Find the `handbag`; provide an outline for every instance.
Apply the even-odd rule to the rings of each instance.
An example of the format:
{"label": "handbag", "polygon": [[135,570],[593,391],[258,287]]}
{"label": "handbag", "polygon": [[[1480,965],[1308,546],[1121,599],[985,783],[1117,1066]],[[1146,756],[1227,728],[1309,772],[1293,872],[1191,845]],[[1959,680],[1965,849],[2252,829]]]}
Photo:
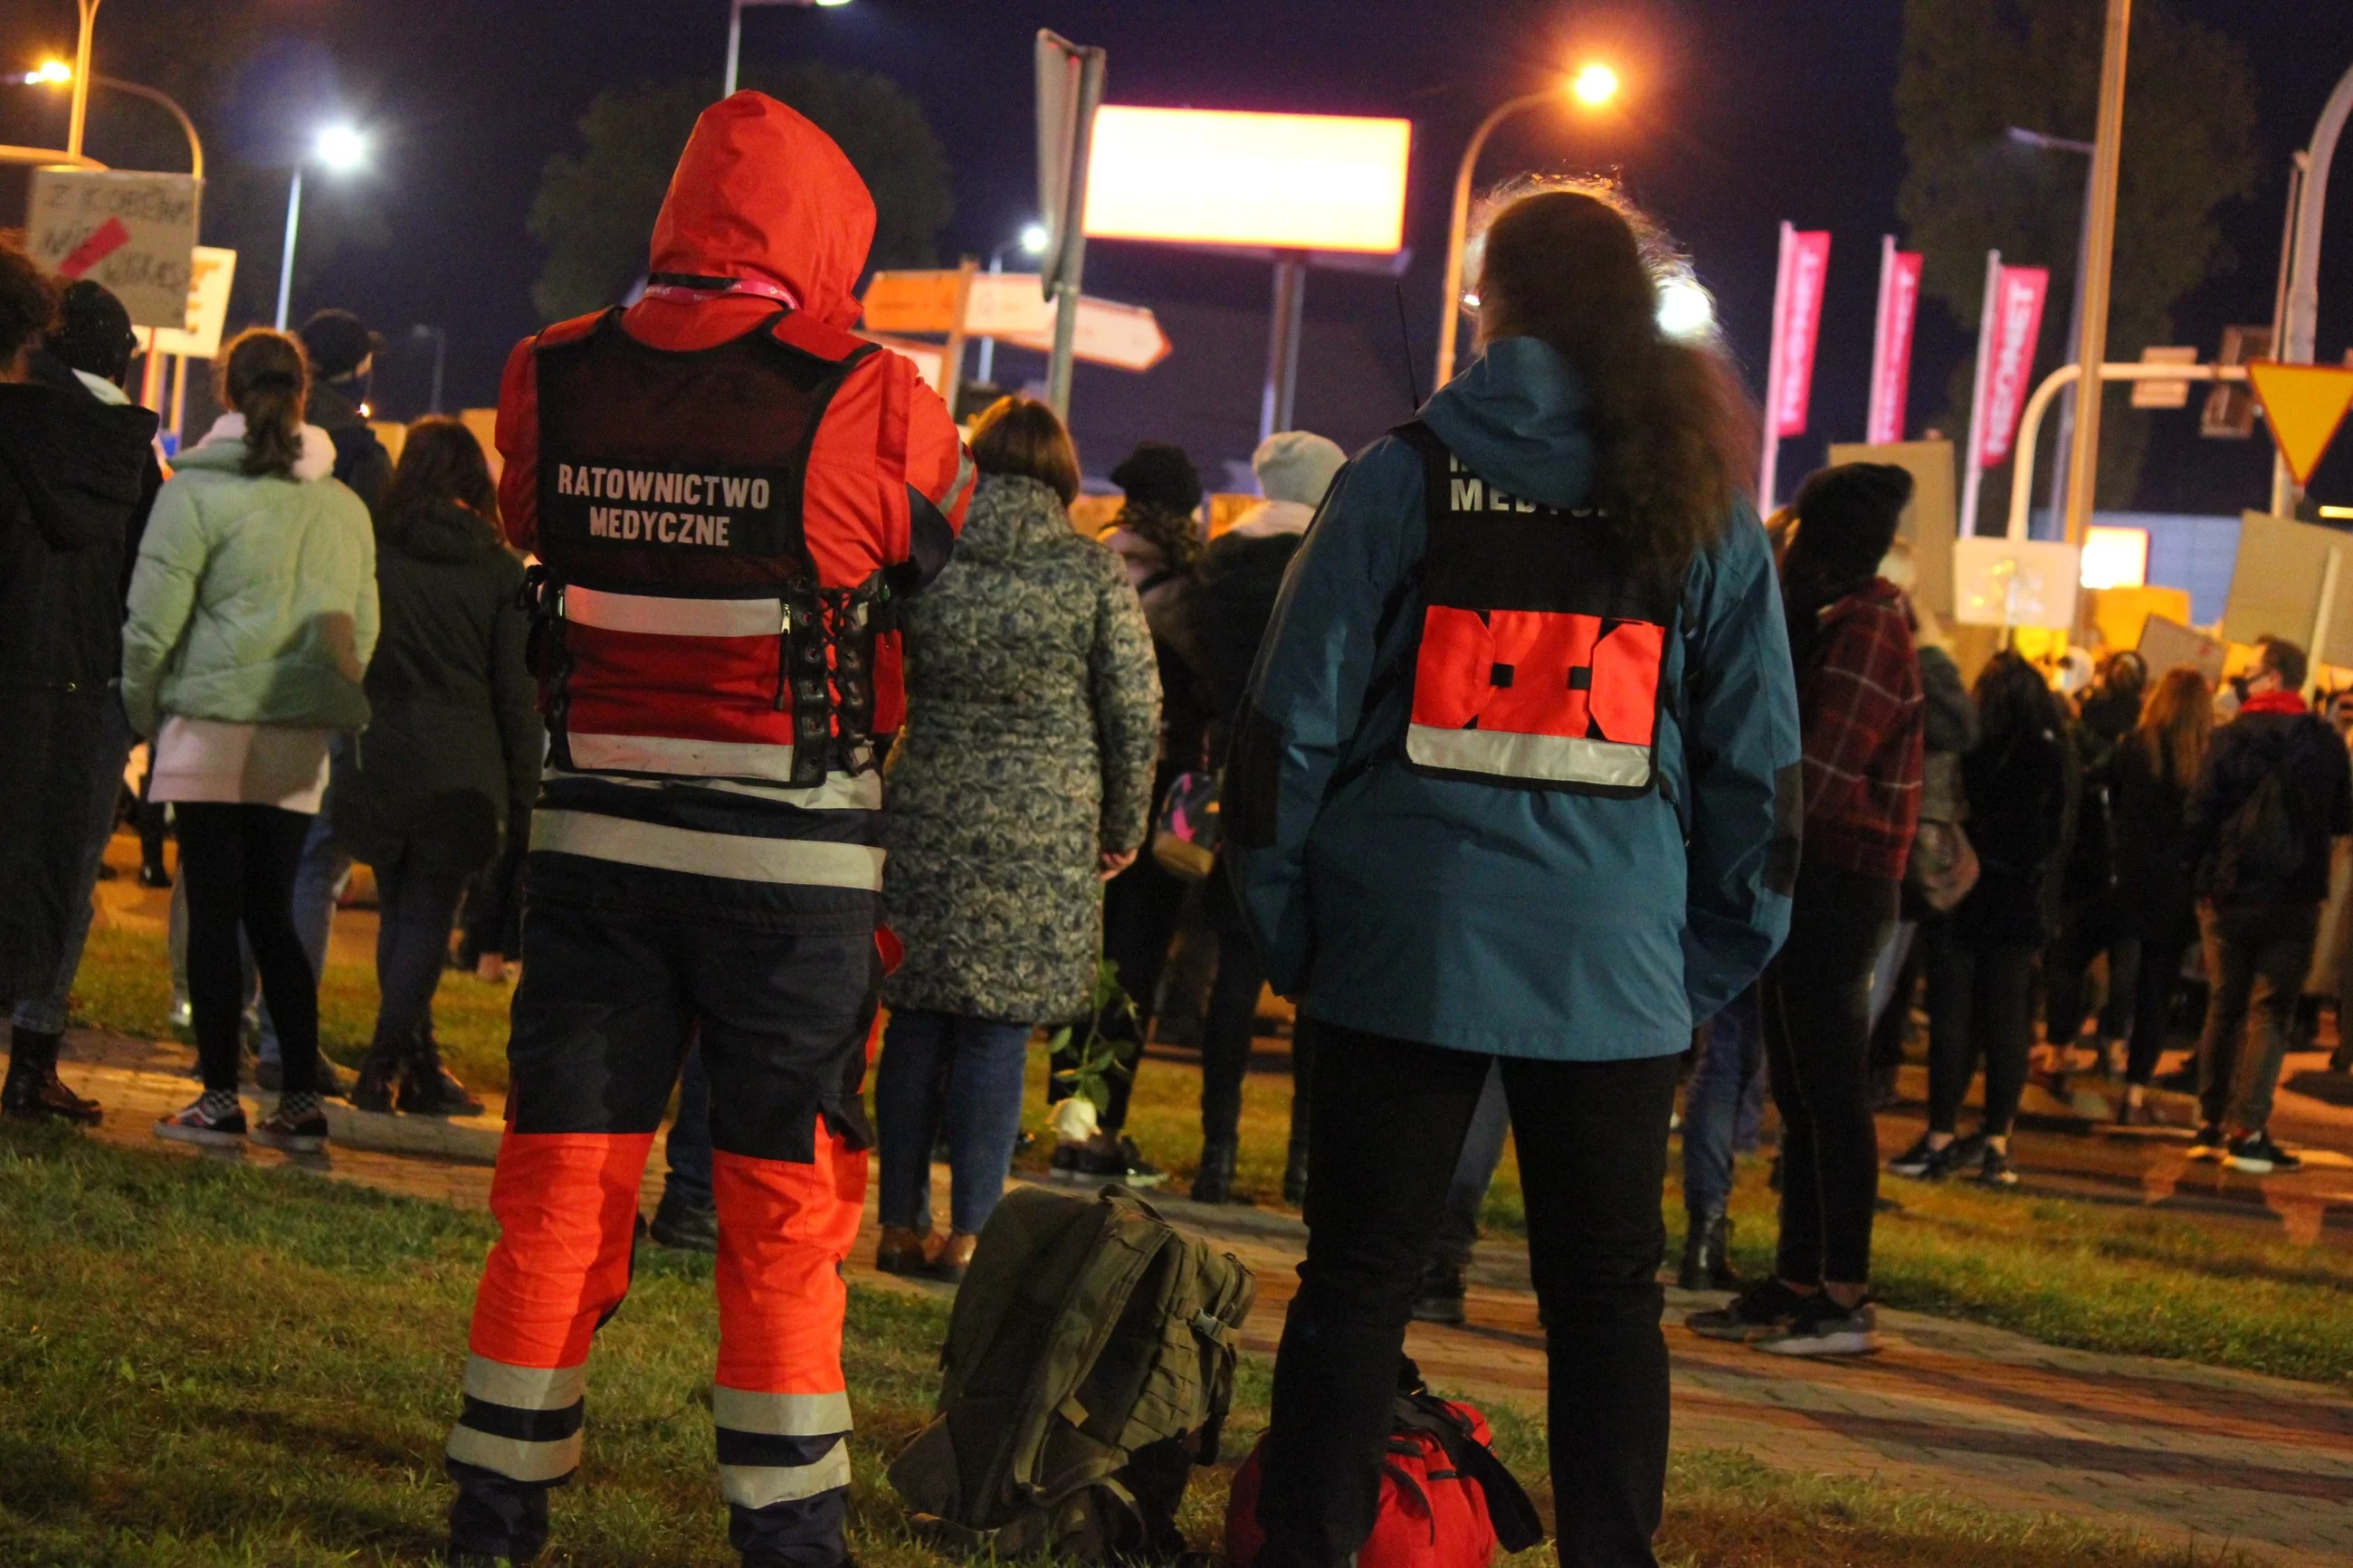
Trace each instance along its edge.
{"label": "handbag", "polygon": [[1221,840],[1220,775],[1206,772],[1187,772],[1179,775],[1169,787],[1155,822],[1151,847],[1155,860],[1172,875],[1188,882],[1206,880],[1216,860]]}

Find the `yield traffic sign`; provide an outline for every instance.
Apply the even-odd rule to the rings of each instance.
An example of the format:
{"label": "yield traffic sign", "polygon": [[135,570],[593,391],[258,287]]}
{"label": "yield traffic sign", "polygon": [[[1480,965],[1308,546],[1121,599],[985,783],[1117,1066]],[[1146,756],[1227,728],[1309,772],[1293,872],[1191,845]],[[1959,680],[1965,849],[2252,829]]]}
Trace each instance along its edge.
{"label": "yield traffic sign", "polygon": [[2353,367],[2255,361],[2248,365],[2249,375],[2279,451],[2297,486],[2306,483],[2353,404]]}

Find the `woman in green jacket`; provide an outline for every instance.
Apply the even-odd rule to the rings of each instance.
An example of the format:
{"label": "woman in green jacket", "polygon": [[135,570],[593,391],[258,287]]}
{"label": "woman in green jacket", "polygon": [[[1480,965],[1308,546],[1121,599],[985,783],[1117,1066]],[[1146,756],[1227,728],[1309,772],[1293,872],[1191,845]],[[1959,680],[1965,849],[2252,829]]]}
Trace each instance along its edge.
{"label": "woman in green jacket", "polygon": [[242,995],[239,926],[250,945],[282,1048],[284,1090],[275,1110],[251,1128],[254,1142],[301,1152],[323,1148],[327,1124],[319,1106],[316,979],[291,918],[291,889],[301,852],[327,782],[329,741],[364,725],[369,714],[361,682],[378,634],[374,538],[365,505],[331,475],[334,450],[326,433],[301,422],[309,373],[299,341],[259,328],[238,335],[220,358],[216,383],[225,413],[160,492],[132,581],[121,695],[132,726],[153,745],[153,802],[174,804],[189,909],[188,977],[205,1094],[155,1129],[164,1139],[232,1146],[248,1136],[237,1090]]}

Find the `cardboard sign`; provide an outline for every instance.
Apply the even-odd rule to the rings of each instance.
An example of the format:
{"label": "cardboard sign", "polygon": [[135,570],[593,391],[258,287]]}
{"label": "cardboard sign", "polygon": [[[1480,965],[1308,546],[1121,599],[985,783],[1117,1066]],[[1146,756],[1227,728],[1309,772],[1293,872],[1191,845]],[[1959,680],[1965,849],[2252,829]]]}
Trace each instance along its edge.
{"label": "cardboard sign", "polygon": [[1964,625],[2043,628],[2065,632],[2074,627],[2081,564],[2079,548],[2057,542],[2017,541],[1997,536],[1974,536],[1956,540],[1953,548],[1955,621]]}
{"label": "cardboard sign", "polygon": [[151,347],[163,353],[207,360],[217,356],[225,331],[237,255],[234,249],[201,246],[194,248],[185,328],[133,328],[143,353]]}
{"label": "cardboard sign", "polygon": [[[2254,511],[2242,513],[2238,552],[2222,623],[2223,633],[2231,642],[2249,644],[2264,636],[2279,637],[2305,649],[2321,663],[2353,666],[2353,533]],[[2317,640],[2315,636],[2331,551],[2339,556],[2338,581],[2328,626]]]}
{"label": "cardboard sign", "polygon": [[2187,625],[2153,613],[2144,622],[2137,646],[2143,658],[2152,683],[2172,668],[2186,666],[2196,669],[2213,686],[2221,682],[2227,650],[2225,644]]}
{"label": "cardboard sign", "polygon": [[190,175],[91,170],[47,164],[32,172],[26,248],[42,268],[71,279],[90,278],[120,298],[135,325],[185,330],[198,228],[199,182]]}

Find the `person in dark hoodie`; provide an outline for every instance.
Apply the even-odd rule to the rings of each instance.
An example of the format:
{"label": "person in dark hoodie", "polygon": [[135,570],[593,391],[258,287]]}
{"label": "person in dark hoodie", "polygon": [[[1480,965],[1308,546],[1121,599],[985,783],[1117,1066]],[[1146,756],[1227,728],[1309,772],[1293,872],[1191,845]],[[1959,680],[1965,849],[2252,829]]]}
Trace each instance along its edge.
{"label": "person in dark hoodie", "polygon": [[381,916],[375,953],[381,1004],[369,1052],[352,1096],[359,1109],[438,1115],[479,1113],[480,1106],[440,1063],[430,1006],[446,960],[449,932],[468,879],[498,856],[504,832],[528,823],[543,739],[523,654],[529,624],[518,602],[523,568],[496,531],[496,490],[478,440],[458,419],[433,416],[412,425],[376,521],[381,637],[364,680],[373,719],[361,744],[346,751],[329,796],[335,839],[375,871]]}
{"label": "person in dark hoodie", "polygon": [[1550,1446],[1561,1562],[1649,1568],[1663,1500],[1669,1411],[1661,1202],[1673,1094],[1693,1027],[1751,984],[1785,934],[1798,855],[1799,737],[1787,636],[1765,535],[1742,489],[1754,455],[1753,418],[1719,343],[1669,335],[1658,321],[1659,288],[1681,268],[1665,239],[1609,184],[1523,180],[1492,197],[1476,264],[1480,357],[1398,432],[1370,446],[1336,479],[1290,570],[1237,726],[1223,799],[1227,856],[1272,984],[1316,1025],[1305,1255],[1277,1363],[1260,1503],[1267,1568],[1339,1568],[1373,1527],[1408,1322],[1478,1100],[1498,1059],[1526,1188],[1531,1258],[1551,1371]]}
{"label": "person in dark hoodie", "polygon": [[[1336,443],[1308,431],[1271,435],[1253,454],[1252,467],[1266,499],[1242,514],[1204,553],[1198,574],[1198,623],[1215,721],[1212,726],[1213,763],[1219,763],[1287,568],[1345,455]],[[1219,941],[1218,971],[1211,989],[1203,1037],[1202,1149],[1191,1194],[1196,1202],[1224,1203],[1233,1195],[1242,1089],[1255,1035],[1255,1019],[1265,978],[1227,878],[1214,868],[1207,892]],[[1295,1025],[1293,1042],[1293,1107],[1283,1187],[1286,1202],[1302,1201],[1307,1172],[1307,1079],[1312,1051],[1313,1027]]]}
{"label": "person in dark hoodie", "polygon": [[[42,346],[60,304],[56,288],[19,248],[0,244],[0,731],[9,741],[0,758],[0,1004],[39,1003],[57,996],[60,970],[69,972],[90,918],[94,803],[101,792],[111,811],[128,738],[113,681],[121,657],[123,595],[134,530],[155,495],[154,414],[99,395],[81,374]],[[0,1104],[11,1115],[96,1123],[100,1110],[60,1081],[55,1065],[64,1018],[17,1016]],[[69,349],[101,334],[111,297],[93,284],[76,285],[73,313],[58,323]]]}
{"label": "person in dark hoodie", "polygon": [[1879,574],[1914,484],[1905,468],[1859,462],[1821,470],[1806,480],[1795,500],[1799,529],[1783,563],[1783,586],[1804,738],[1805,846],[1788,942],[1766,973],[1759,993],[1772,1094],[1783,1118],[1780,1227],[1776,1269],[1722,1310],[1694,1314],[1686,1324],[1698,1333],[1750,1341],[1769,1352],[1792,1355],[1862,1354],[1877,1348],[1876,1319],[1867,1288],[1879,1159],[1867,1085],[1871,981],[1879,954],[1894,931],[1899,882],[1918,822],[1923,758],[1923,690],[1909,609],[1900,590]]}
{"label": "person in dark hoodie", "polygon": [[2227,1159],[2234,1168],[2255,1175],[2298,1168],[2302,1161],[2273,1142],[2266,1128],[2302,983],[2310,969],[2321,908],[2327,897],[2333,839],[2353,832],[2353,782],[2345,744],[2301,696],[2308,663],[2302,648],[2267,637],[2236,718],[2214,732],[2187,805],[2183,853],[2191,870],[2210,982],[2209,1007],[2198,1054],[2202,1126],[2190,1146],[2193,1159]]}
{"label": "person in dark hoodie", "polygon": [[304,413],[308,422],[327,430],[336,450],[333,476],[360,496],[374,515],[384,503],[394,466],[389,454],[370,426],[364,409],[366,386],[375,354],[382,350],[385,340],[348,310],[329,309],[317,311],[299,331],[314,374]]}

